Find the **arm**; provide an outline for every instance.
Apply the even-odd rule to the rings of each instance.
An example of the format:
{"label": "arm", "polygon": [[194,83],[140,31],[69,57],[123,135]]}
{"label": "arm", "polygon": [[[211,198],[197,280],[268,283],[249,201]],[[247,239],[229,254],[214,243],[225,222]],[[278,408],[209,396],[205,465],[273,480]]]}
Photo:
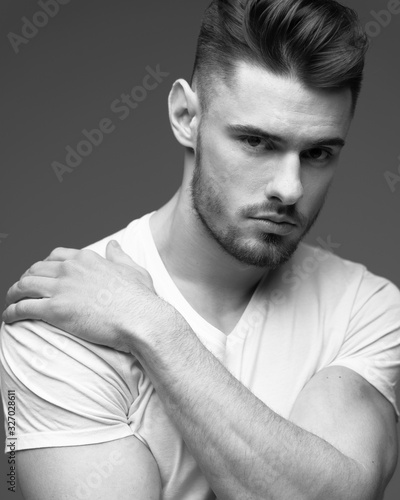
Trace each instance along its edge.
{"label": "arm", "polygon": [[[0,375],[3,400],[6,404],[7,390],[14,390],[16,395],[15,434],[17,441],[16,463],[18,480],[25,500],[79,499],[92,500],[104,500],[114,498],[125,500],[158,500],[160,496],[160,474],[153,455],[129,426],[127,416],[133,400],[139,408],[145,403],[140,394],[147,394],[149,382],[143,382],[143,374],[135,361],[127,363],[131,358],[102,347],[80,342],[49,325],[38,322],[25,321],[10,325],[2,325],[0,339]],[[130,373],[130,390],[124,376]]]}
{"label": "arm", "polygon": [[[155,295],[150,275],[119,248],[108,244],[106,261],[91,253],[58,248],[43,262],[30,269],[22,280],[11,288],[8,295],[9,306],[3,314],[4,320],[11,323],[26,318],[43,319],[91,342],[103,344],[136,355],[147,372],[166,408],[219,499],[266,499],[377,500],[393,473],[397,456],[394,411],[386,399],[360,376],[351,370],[329,367],[315,375],[300,395],[289,420],[282,418],[265,405],[233,377],[201,343],[182,316],[170,305]],[[93,309],[93,297],[105,288],[111,297],[106,307],[96,308],[96,314],[89,314]],[[117,279],[121,285],[110,287],[109,282]],[[398,302],[392,311],[395,317]]]}
{"label": "arm", "polygon": [[219,499],[270,499],[375,500],[379,499],[395,468],[397,457],[395,419],[392,406],[377,390],[353,371],[343,367],[331,367],[320,371],[301,392],[288,421],[277,415],[244,387],[203,347],[184,320],[175,315],[175,319],[169,322],[168,332],[162,332],[163,343],[155,330],[145,336],[146,341],[139,346],[135,343],[136,351],[158,394]]}
{"label": "arm", "polygon": [[82,446],[28,450],[17,452],[18,476],[22,493],[25,500],[49,500],[61,498],[67,500],[83,499],[88,500],[108,500],[113,497],[122,500],[159,500],[161,489],[159,474],[154,458],[144,444],[133,436],[118,440],[104,443]]}

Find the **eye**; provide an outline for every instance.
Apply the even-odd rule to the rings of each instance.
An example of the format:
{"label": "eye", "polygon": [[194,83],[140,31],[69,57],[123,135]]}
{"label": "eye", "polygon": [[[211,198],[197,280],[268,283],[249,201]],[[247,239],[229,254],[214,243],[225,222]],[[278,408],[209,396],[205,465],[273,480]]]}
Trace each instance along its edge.
{"label": "eye", "polygon": [[332,153],[330,151],[319,148],[313,148],[303,154],[303,157],[312,161],[320,162],[324,162],[328,160],[328,159],[332,157]]}
{"label": "eye", "polygon": [[252,150],[271,150],[273,149],[273,145],[267,140],[263,138],[256,136],[241,136],[243,137],[239,137],[240,142],[244,145],[245,148]]}
{"label": "eye", "polygon": [[258,147],[262,143],[262,139],[258,137],[254,136],[255,137],[251,136],[246,138],[246,141],[249,146],[254,148]]}

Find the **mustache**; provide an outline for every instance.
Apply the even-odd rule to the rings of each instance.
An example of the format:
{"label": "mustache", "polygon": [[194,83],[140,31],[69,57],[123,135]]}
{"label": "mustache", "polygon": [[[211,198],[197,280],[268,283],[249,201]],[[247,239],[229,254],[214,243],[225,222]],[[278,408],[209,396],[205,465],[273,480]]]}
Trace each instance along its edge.
{"label": "mustache", "polygon": [[243,215],[246,217],[255,217],[260,214],[267,214],[272,215],[283,216],[291,219],[300,226],[305,226],[309,219],[298,211],[295,205],[289,205],[273,204],[269,203],[261,206],[250,206],[245,208]]}

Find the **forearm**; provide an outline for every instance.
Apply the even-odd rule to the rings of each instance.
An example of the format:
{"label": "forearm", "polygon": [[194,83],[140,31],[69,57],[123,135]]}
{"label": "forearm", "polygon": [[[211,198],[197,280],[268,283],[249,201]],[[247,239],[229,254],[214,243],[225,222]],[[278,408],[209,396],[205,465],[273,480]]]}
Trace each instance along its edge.
{"label": "forearm", "polygon": [[186,443],[219,499],[303,499],[308,500],[365,499],[360,490],[362,471],[361,466],[322,439],[304,430],[276,414],[236,380],[200,342],[185,321],[178,314],[161,336],[156,332],[146,337],[150,340],[137,344],[135,352],[152,381],[167,411],[179,429]]}

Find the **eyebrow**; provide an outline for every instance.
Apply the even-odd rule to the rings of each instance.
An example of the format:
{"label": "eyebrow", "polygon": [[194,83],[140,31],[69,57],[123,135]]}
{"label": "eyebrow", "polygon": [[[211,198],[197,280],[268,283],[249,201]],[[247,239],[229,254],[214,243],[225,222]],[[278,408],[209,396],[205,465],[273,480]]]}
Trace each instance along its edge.
{"label": "eyebrow", "polygon": [[[279,136],[270,133],[260,128],[254,126],[248,125],[228,125],[228,131],[235,134],[241,134],[260,137],[266,140],[271,140],[278,143],[286,143],[285,139]],[[312,147],[325,146],[331,146],[344,147],[346,143],[344,139],[340,137],[323,137],[311,142]]]}

